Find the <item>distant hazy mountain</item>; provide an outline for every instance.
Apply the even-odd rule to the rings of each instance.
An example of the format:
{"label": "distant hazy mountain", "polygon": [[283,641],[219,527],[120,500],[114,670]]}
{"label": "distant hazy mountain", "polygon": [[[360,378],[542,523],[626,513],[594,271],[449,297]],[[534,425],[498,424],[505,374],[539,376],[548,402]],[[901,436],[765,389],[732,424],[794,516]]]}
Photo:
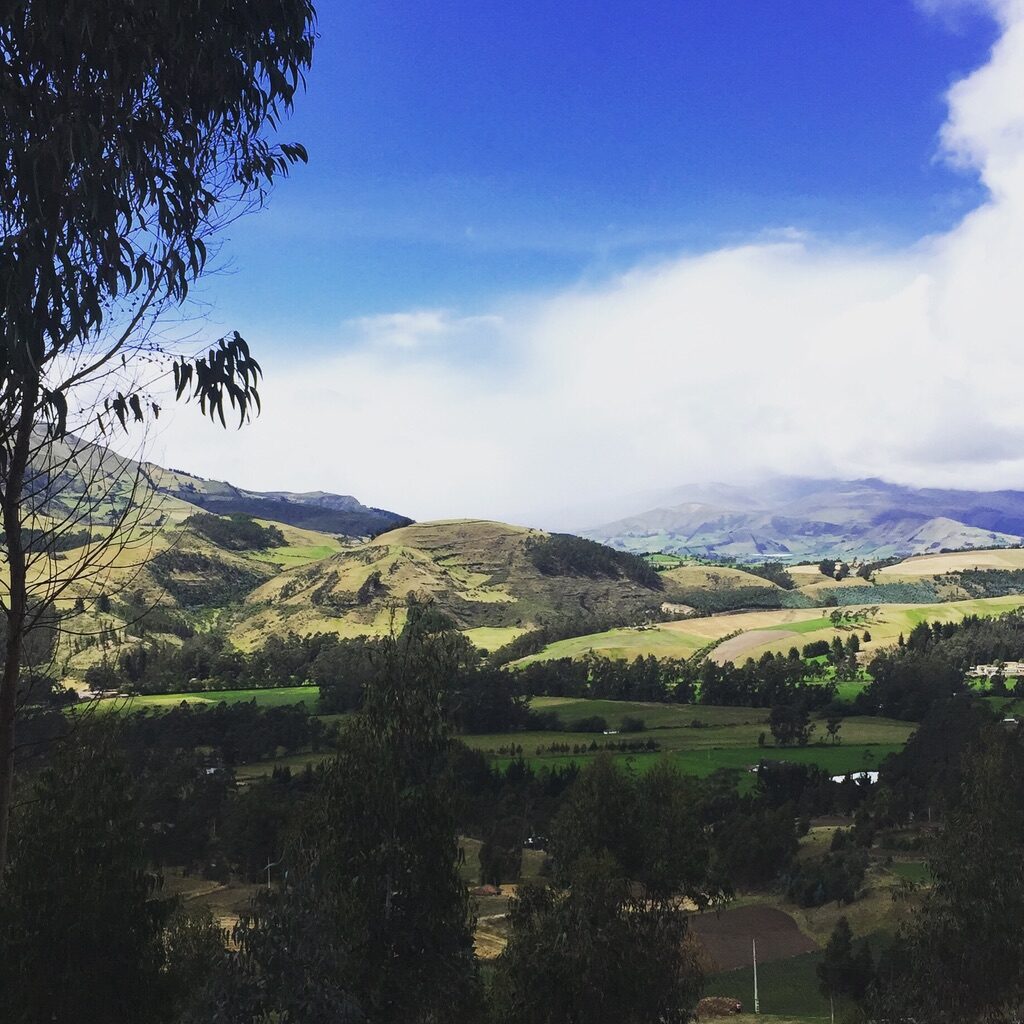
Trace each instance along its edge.
{"label": "distant hazy mountain", "polygon": [[413,520],[393,512],[364,505],[354,497],[320,491],[300,493],[281,491],[262,492],[246,490],[225,482],[207,480],[181,471],[146,465],[146,471],[150,482],[156,490],[217,514],[239,513],[313,530],[354,537],[374,536],[386,531],[411,524]]}
{"label": "distant hazy mountain", "polygon": [[748,487],[716,484],[681,487],[665,493],[657,507],[579,533],[622,549],[637,551],[662,551],[743,558],[770,557],[789,561],[824,557],[875,558],[931,552],[947,548],[1009,546],[1024,542],[1024,492],[1010,491],[983,492],[907,487],[873,479],[850,481],[781,478]]}

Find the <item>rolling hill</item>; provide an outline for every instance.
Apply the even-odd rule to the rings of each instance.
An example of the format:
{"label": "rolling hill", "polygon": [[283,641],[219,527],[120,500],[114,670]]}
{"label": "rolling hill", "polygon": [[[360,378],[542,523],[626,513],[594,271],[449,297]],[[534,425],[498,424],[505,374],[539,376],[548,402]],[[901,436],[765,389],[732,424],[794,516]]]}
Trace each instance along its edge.
{"label": "rolling hill", "polygon": [[[381,634],[401,626],[410,598],[431,600],[480,648],[494,650],[539,627],[564,638],[546,652],[689,655],[731,632],[756,630],[761,615],[774,632],[730,642],[734,648],[788,642],[796,624],[825,619],[824,607],[895,606],[878,620],[879,625],[900,608],[982,600],[979,608],[1001,608],[1000,600],[1024,592],[1024,550],[1006,547],[1018,537],[964,522],[989,522],[1024,530],[1024,495],[913,491],[869,480],[846,484],[778,480],[759,492],[704,487],[689,495],[703,500],[658,510],[594,533],[616,545],[490,521],[464,519],[422,523],[328,492],[253,491],[117,456],[100,446],[58,448],[40,523],[68,514],[88,495],[81,531],[58,550],[38,552],[32,567],[38,578],[75,577],[77,565],[91,559],[89,579],[75,580],[59,596],[56,607],[69,618],[61,669],[73,679],[127,643],[178,643],[195,633],[215,632],[232,646],[253,650],[269,638],[327,632],[344,637]],[[866,550],[875,557],[910,543],[926,553],[878,568],[867,580],[854,575],[838,580],[821,574],[816,563],[797,564],[800,553],[834,550],[847,557]],[[654,537],[687,552],[700,536],[711,554],[752,551],[751,563],[773,558],[791,565],[789,576],[772,567],[712,564],[664,555],[655,566],[628,550],[650,548]],[[123,543],[109,549],[98,568],[96,553],[122,508],[133,500],[139,505]],[[988,549],[940,555],[946,541],[962,547],[987,543]],[[778,501],[785,517],[763,506]],[[709,505],[710,500],[732,504],[728,511]]]}
{"label": "rolling hill", "polygon": [[[245,647],[270,631],[293,630],[302,634],[322,630],[348,635],[385,632],[396,615],[399,626],[407,597],[429,598],[481,646],[496,647],[537,626],[589,618],[634,619],[657,609],[664,599],[661,579],[636,560],[579,540],[489,521],[454,520],[408,525],[304,568],[284,573],[249,593],[235,639]],[[594,563],[592,549],[598,549],[599,562]]]}
{"label": "rolling hill", "polygon": [[1024,493],[1013,491],[983,492],[911,488],[874,479],[839,481],[794,478],[775,480],[756,487],[745,488],[720,485],[680,488],[666,493],[657,507],[601,526],[584,529],[580,534],[627,551],[661,551],[717,557],[794,561],[824,557],[871,559],[939,552],[945,549],[1013,546],[1024,542]]}

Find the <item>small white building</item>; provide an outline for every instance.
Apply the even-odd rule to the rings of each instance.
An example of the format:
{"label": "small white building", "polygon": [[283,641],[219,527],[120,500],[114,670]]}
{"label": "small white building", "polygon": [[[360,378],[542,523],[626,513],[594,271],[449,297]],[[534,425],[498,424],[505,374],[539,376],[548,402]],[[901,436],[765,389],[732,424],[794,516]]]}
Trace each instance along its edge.
{"label": "small white building", "polygon": [[844,783],[848,778],[860,784],[877,784],[879,777],[879,773],[876,769],[872,771],[863,771],[855,772],[844,775],[831,776],[831,781],[837,783]]}

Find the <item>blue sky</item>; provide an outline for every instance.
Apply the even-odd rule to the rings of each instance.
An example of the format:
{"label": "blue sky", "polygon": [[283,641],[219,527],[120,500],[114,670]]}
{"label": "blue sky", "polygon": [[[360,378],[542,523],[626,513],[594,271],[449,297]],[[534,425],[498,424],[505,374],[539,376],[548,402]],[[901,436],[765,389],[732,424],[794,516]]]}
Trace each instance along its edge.
{"label": "blue sky", "polygon": [[267,209],[235,225],[220,257],[232,270],[209,277],[200,291],[211,309],[209,332],[236,328],[250,341],[267,370],[261,419],[237,434],[213,432],[185,409],[162,427],[153,459],[257,489],[331,490],[422,519],[466,514],[570,528],[598,523],[614,499],[695,482],[734,482],[778,474],[887,479],[917,485],[1024,488],[1024,140],[1024,0],[685,0],[655,4],[459,3],[321,4],[320,42],[308,88],[284,134],[307,144],[311,162],[278,188]]}
{"label": "blue sky", "polygon": [[610,5],[587,2],[385,2],[353,4],[320,3],[320,37],[309,85],[284,133],[308,146],[311,162],[277,190],[269,209],[235,227],[224,254],[235,271],[208,287],[220,318],[233,325],[307,325],[313,337],[352,317],[423,306],[478,310],[498,296],[559,286],[616,272],[637,261],[708,248],[766,228],[795,226],[822,234],[887,242],[946,228],[982,196],[976,182],[935,159],[945,91],[951,82],[983,61],[998,29],[981,11],[936,18],[906,0],[680,0]]}

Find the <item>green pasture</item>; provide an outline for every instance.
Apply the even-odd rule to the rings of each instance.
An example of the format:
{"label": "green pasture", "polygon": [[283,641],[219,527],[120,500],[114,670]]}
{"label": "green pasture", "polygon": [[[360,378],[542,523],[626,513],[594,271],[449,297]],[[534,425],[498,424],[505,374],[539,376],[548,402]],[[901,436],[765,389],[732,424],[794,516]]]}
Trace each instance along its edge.
{"label": "green pasture", "polygon": [[657,552],[646,555],[645,557],[649,564],[658,569],[669,569],[678,567],[687,563],[687,559],[680,556],[662,552]]}
{"label": "green pasture", "polygon": [[[489,754],[497,764],[508,764],[522,747],[522,757],[535,768],[586,762],[600,751],[557,753],[549,751],[552,744],[587,747],[632,739],[654,739],[659,745],[658,752],[612,752],[617,761],[628,760],[641,771],[665,756],[687,773],[704,777],[723,767],[746,771],[763,760],[817,765],[833,775],[875,769],[888,755],[900,751],[913,731],[913,725],[895,720],[863,716],[844,719],[837,744],[825,742],[825,722],[817,721],[811,744],[805,747],[775,747],[770,734],[767,709],[757,708],[661,704],[561,698],[535,698],[530,705],[537,710],[555,710],[566,725],[585,717],[600,716],[606,719],[609,729],[617,729],[624,715],[642,719],[647,727],[645,732],[607,736],[595,733],[541,731],[463,736],[465,744]],[[758,741],[764,733],[765,746]]]}
{"label": "green pasture", "polygon": [[492,627],[482,626],[461,631],[476,648],[494,652],[524,634],[526,630],[520,627]]}
{"label": "green pasture", "polygon": [[328,752],[314,752],[308,751],[259,762],[253,762],[237,766],[236,771],[236,779],[242,783],[270,776],[276,768],[289,768],[293,774],[299,774],[308,766],[316,766],[328,760],[332,755]]}
{"label": "green pasture", "polygon": [[[624,715],[643,719],[646,731],[609,736],[586,732],[539,731],[469,735],[460,737],[467,745],[488,755],[494,765],[505,767],[520,754],[534,768],[584,765],[599,752],[587,749],[573,754],[572,747],[582,748],[633,739],[656,739],[660,749],[655,752],[611,752],[616,760],[644,771],[665,757],[686,773],[703,778],[722,768],[744,772],[746,786],[753,783],[752,768],[762,760],[816,765],[834,775],[874,769],[890,754],[900,751],[913,731],[913,726],[896,720],[868,717],[851,717],[844,720],[838,745],[825,741],[825,722],[818,721],[810,744],[805,747],[778,747],[773,744],[768,725],[768,710],[761,708],[661,704],[568,698],[542,697],[531,700],[534,709],[557,711],[564,723],[598,715],[605,718],[610,729],[618,729]],[[289,757],[247,766],[239,773],[242,778],[269,774],[279,764],[298,770],[324,759],[324,754],[300,753]],[[302,687],[279,691],[257,691],[262,694],[293,693],[293,703],[302,692],[316,692],[314,687]],[[179,701],[182,695],[161,695],[166,707]],[[551,744],[569,745],[569,753],[550,752]],[[764,747],[757,742],[763,732],[766,741]]]}
{"label": "green pasture", "polygon": [[237,703],[253,701],[262,708],[285,706],[304,703],[314,711],[319,700],[319,689],[315,686],[294,686],[289,687],[207,691],[191,693],[173,693],[104,698],[94,703],[98,710],[116,710],[135,711],[153,709],[169,709],[185,703],[192,705],[216,705],[220,703]]}
{"label": "green pasture", "polygon": [[708,644],[708,637],[675,629],[668,629],[660,626],[619,628],[600,633],[560,640],[549,645],[539,654],[522,659],[518,664],[526,665],[534,661],[567,658],[580,658],[587,654],[594,653],[607,657],[631,660],[637,657],[655,656],[661,658],[686,658]]}
{"label": "green pasture", "polygon": [[[617,762],[628,763],[637,771],[647,771],[660,760],[667,759],[686,774],[704,778],[721,769],[732,769],[749,774],[749,784],[753,783],[754,776],[751,769],[763,760],[815,765],[830,774],[836,775],[865,770],[875,770],[886,757],[901,750],[902,744],[841,745],[835,746],[830,744],[788,748],[750,746],[746,747],[709,747],[647,753],[616,753],[612,755]],[[564,767],[574,763],[582,767],[597,754],[591,752],[536,756],[524,741],[522,758],[534,769]],[[495,755],[492,760],[495,765],[504,768],[515,759],[510,755]],[[476,737],[464,737],[468,745],[477,747]],[[573,734],[565,734],[572,745]]]}
{"label": "green pasture", "polygon": [[293,568],[306,565],[322,560],[338,553],[343,550],[342,545],[320,544],[309,544],[270,548],[250,553],[253,558],[269,563],[278,565],[285,569]]}
{"label": "green pasture", "polygon": [[927,863],[922,861],[907,861],[905,862],[895,862],[888,866],[888,870],[902,880],[918,884],[929,884],[932,880],[932,874]]}
{"label": "green pasture", "polygon": [[[790,1018],[829,1019],[829,1003],[820,992],[816,969],[823,955],[819,952],[811,952],[758,965],[758,984],[761,1016],[782,1015]],[[704,995],[734,997],[742,1002],[745,1010],[753,1010],[753,974],[752,965],[708,977]]]}
{"label": "green pasture", "polygon": [[716,725],[734,725],[755,720],[767,720],[767,710],[741,707],[702,707],[698,705],[608,700],[564,697],[542,697],[530,699],[531,708],[538,711],[555,711],[565,723],[580,718],[598,715],[607,718],[610,728],[617,728],[622,718],[628,716],[643,719],[649,731],[664,727],[688,727],[695,718]]}

